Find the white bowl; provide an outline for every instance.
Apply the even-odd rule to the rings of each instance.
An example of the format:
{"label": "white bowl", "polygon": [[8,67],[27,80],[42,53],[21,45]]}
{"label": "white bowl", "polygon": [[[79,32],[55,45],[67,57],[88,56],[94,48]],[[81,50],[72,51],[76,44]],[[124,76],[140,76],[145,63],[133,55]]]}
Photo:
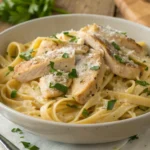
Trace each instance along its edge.
{"label": "white bowl", "polygon": [[[67,143],[84,144],[88,144],[101,143],[115,141],[123,139],[142,132],[150,126],[150,113],[145,114],[136,118],[113,122],[109,123],[93,124],[81,125],[60,123],[42,120],[38,119],[25,115],[13,110],[0,102],[0,113],[8,119],[13,122],[23,127],[28,131],[46,138],[50,140],[62,142]],[[8,44],[13,41],[23,42],[24,43],[32,40],[38,36],[49,36],[53,34],[64,30],[73,29],[78,29],[83,26],[88,24],[95,23],[103,25],[109,25],[117,29],[127,32],[129,36],[130,36],[138,41],[145,41],[150,47],[150,28],[145,27],[141,25],[120,19],[113,18],[104,16],[92,15],[85,15],[78,14],[74,15],[62,15],[47,17],[26,22],[8,29],[1,33],[0,34],[0,53],[4,53]]]}

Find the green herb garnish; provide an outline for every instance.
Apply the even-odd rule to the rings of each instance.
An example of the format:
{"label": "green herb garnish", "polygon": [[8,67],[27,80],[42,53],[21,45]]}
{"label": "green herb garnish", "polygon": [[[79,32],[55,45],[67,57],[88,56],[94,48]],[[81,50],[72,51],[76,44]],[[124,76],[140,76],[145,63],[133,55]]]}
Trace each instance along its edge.
{"label": "green herb garnish", "polygon": [[76,69],[72,69],[72,70],[68,75],[69,78],[77,78],[78,77]]}
{"label": "green herb garnish", "polygon": [[57,71],[56,75],[59,76],[60,76],[64,73]]}
{"label": "green herb garnish", "polygon": [[15,133],[23,134],[23,131],[21,129],[17,128],[14,128],[11,130],[14,134]]}
{"label": "green herb garnish", "polygon": [[54,35],[50,36],[50,38],[54,38],[58,39],[56,35],[57,34],[52,34]]}
{"label": "green herb garnish", "polygon": [[68,87],[62,84],[58,83],[55,84],[51,83],[50,82],[49,88],[54,88],[64,93],[67,93],[68,89]]}
{"label": "green herb garnish", "polygon": [[53,73],[57,71],[54,67],[54,62],[50,61],[50,64],[47,66],[50,66],[50,72]]}
{"label": "green herb garnish", "polygon": [[100,68],[100,66],[93,66],[89,69],[94,70],[99,70]]}
{"label": "green herb garnish", "polygon": [[69,54],[67,53],[65,53],[61,56],[64,58],[69,58]]}
{"label": "green herb garnish", "polygon": [[72,38],[69,42],[73,42],[77,43],[78,40],[75,36],[73,37]]}
{"label": "green herb garnish", "polygon": [[16,98],[17,94],[17,91],[16,90],[12,90],[11,94],[11,98]]}
{"label": "green herb garnish", "polygon": [[85,118],[89,116],[90,114],[88,110],[86,109],[84,109],[82,113],[82,114]]}
{"label": "green herb garnish", "polygon": [[1,20],[9,23],[14,24],[20,23],[31,19],[47,16],[54,14],[52,13],[57,13],[64,14],[68,13],[68,12],[62,9],[56,7],[55,2],[55,0],[29,0],[25,1],[17,0],[5,0],[0,3],[0,16]]}
{"label": "green herb garnish", "polygon": [[116,99],[108,101],[107,106],[107,110],[112,110],[117,100]]}
{"label": "green herb garnish", "polygon": [[10,74],[10,72],[14,71],[14,67],[10,66],[8,66],[8,70],[10,70],[6,73],[5,77],[6,76]]}
{"label": "green herb garnish", "polygon": [[29,148],[31,145],[31,143],[22,141],[21,142],[25,148]]}
{"label": "green herb garnish", "polygon": [[126,35],[127,35],[127,32],[121,32],[121,34]]}
{"label": "green herb garnish", "polygon": [[69,34],[69,32],[64,32],[64,36],[65,35],[72,38],[70,40],[69,42],[77,42],[77,37]]}
{"label": "green herb garnish", "polygon": [[20,53],[19,57],[20,55],[20,59],[21,58],[27,61],[31,59],[32,59],[32,55],[31,55],[33,51],[33,49],[32,49],[30,50],[29,50],[25,52]]}
{"label": "green herb garnish", "polygon": [[134,140],[138,139],[140,138],[136,135],[129,137],[129,140],[128,141],[130,142]]}
{"label": "green herb garnish", "polygon": [[144,94],[142,93],[147,93],[147,95],[150,95],[150,92],[148,88],[146,88],[138,95]]}
{"label": "green herb garnish", "polygon": [[76,36],[74,36],[69,34],[69,32],[63,32],[65,36],[66,35],[72,38]]}
{"label": "green herb garnish", "polygon": [[114,42],[112,42],[113,47],[118,50],[121,50],[119,45]]}
{"label": "green herb garnish", "polygon": [[119,62],[121,63],[125,63],[125,61],[118,55],[114,54],[114,58]]}
{"label": "green herb garnish", "polygon": [[31,150],[39,150],[39,147],[36,146],[31,144],[32,143],[22,141],[21,142],[26,149]]}
{"label": "green herb garnish", "polygon": [[148,65],[145,69],[145,71],[148,71]]}
{"label": "green herb garnish", "polygon": [[140,85],[143,86],[145,86],[150,85],[150,84],[145,81],[140,80],[136,80],[135,82]]}
{"label": "green herb garnish", "polygon": [[68,107],[77,109],[79,107],[77,105],[73,104],[66,104],[67,107],[68,105]]}

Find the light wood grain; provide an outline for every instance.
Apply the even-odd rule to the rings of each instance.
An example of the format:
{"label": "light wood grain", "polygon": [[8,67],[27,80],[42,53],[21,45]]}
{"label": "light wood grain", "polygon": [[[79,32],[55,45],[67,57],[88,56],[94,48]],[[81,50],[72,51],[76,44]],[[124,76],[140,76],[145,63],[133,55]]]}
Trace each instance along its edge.
{"label": "light wood grain", "polygon": [[114,0],[56,0],[56,5],[67,10],[69,11],[67,12],[74,13],[80,13],[97,14],[113,16],[114,10]]}
{"label": "light wood grain", "polygon": [[149,3],[145,0],[115,0],[116,4],[120,10],[123,16],[124,17],[129,20],[145,25],[150,27],[150,3]]}

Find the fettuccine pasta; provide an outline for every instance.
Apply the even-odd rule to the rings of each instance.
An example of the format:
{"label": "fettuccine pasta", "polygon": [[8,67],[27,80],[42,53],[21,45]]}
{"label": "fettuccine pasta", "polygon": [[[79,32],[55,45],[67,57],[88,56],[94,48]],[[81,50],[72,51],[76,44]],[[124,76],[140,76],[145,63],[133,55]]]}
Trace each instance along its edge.
{"label": "fettuccine pasta", "polygon": [[[120,55],[115,55],[111,64],[116,61],[117,65],[121,65],[127,67],[131,65],[140,71],[132,79],[132,74],[129,76],[125,71],[122,75],[117,68],[117,72],[110,64],[107,58],[105,48],[101,45],[100,49],[92,46],[92,44],[88,41],[87,37],[80,36],[80,31],[75,31],[72,30],[64,32],[48,37],[39,37],[28,43],[24,44],[16,42],[11,42],[8,47],[4,56],[0,55],[0,96],[1,102],[13,109],[24,114],[46,120],[59,122],[81,124],[88,124],[109,122],[131,118],[133,118],[143,114],[149,112],[150,108],[150,59],[147,53],[148,49],[144,46],[145,43],[136,44],[143,50],[143,54],[134,53],[134,48],[132,49],[125,45],[122,45],[114,38],[101,35],[108,43],[102,40],[104,45],[110,44],[109,48],[112,50],[116,49]],[[92,35],[91,30],[85,33],[92,37],[95,33],[97,40],[101,40],[96,29]],[[113,30],[118,37],[125,40],[128,37],[120,32]],[[119,58],[122,56],[121,51],[128,57],[130,58],[126,65],[126,57]],[[62,64],[69,63],[68,68]]]}

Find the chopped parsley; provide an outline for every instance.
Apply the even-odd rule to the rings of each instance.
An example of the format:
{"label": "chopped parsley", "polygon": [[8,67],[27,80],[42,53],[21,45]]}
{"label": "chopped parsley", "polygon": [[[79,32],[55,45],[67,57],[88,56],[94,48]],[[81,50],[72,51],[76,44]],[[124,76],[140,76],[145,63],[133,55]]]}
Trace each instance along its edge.
{"label": "chopped parsley", "polygon": [[21,129],[17,128],[13,128],[11,131],[11,132],[16,133],[23,134],[23,131]]}
{"label": "chopped parsley", "polygon": [[144,93],[147,93],[147,95],[150,95],[150,92],[148,88],[145,88],[140,94],[140,95]]}
{"label": "chopped parsley", "polygon": [[119,45],[114,42],[112,42],[113,47],[118,50],[121,50]]}
{"label": "chopped parsley", "polygon": [[36,146],[31,144],[32,143],[21,141],[22,145],[23,143],[24,148],[27,148],[29,150],[39,150],[39,147]]}
{"label": "chopped parsley", "polygon": [[59,76],[61,76],[63,73],[59,71],[57,71],[56,75]]}
{"label": "chopped parsley", "polygon": [[49,88],[54,88],[64,93],[67,93],[68,89],[68,87],[62,84],[58,83],[54,84],[50,83]]}
{"label": "chopped parsley", "polygon": [[10,72],[14,71],[14,67],[10,66],[8,66],[8,70],[9,70],[6,74],[6,76],[10,74]]}
{"label": "chopped parsley", "polygon": [[50,66],[50,72],[53,73],[57,71],[54,67],[54,62],[50,61],[50,64],[47,66]]}
{"label": "chopped parsley", "polygon": [[148,69],[148,65],[145,69],[145,71],[148,71],[149,67]]}
{"label": "chopped parsley", "polygon": [[121,63],[125,63],[125,61],[118,55],[114,54],[114,58],[119,62]]}
{"label": "chopped parsley", "polygon": [[11,58],[15,58],[14,59],[18,56],[11,56]]}
{"label": "chopped parsley", "polygon": [[143,111],[145,111],[149,108],[148,107],[142,106],[138,106],[139,109]]}
{"label": "chopped parsley", "polygon": [[86,109],[85,108],[82,112],[82,114],[85,118],[89,116],[90,114],[88,110]]}
{"label": "chopped parsley", "polygon": [[121,34],[126,35],[127,35],[127,32],[121,32]]}
{"label": "chopped parsley", "polygon": [[68,105],[68,107],[77,109],[79,107],[77,105],[73,104],[66,104],[67,107]]}
{"label": "chopped parsley", "polygon": [[54,67],[54,62],[50,61],[50,64],[47,66],[50,66],[50,72],[52,73],[56,72],[57,77],[58,76],[61,76],[63,73],[59,71],[57,71]]}
{"label": "chopped parsley", "polygon": [[65,53],[61,56],[64,58],[69,58],[69,54],[67,53]]}
{"label": "chopped parsley", "polygon": [[66,35],[72,38],[76,36],[74,36],[69,34],[69,32],[63,32],[65,36]]}
{"label": "chopped parsley", "polygon": [[136,135],[129,137],[129,140],[128,141],[130,142],[134,140],[138,139],[140,138]]}
{"label": "chopped parsley", "polygon": [[73,37],[72,38],[69,42],[73,42],[77,43],[78,40],[75,36]]}
{"label": "chopped parsley", "polygon": [[16,90],[12,90],[11,93],[11,98],[16,98],[17,95],[17,91]]}
{"label": "chopped parsley", "polygon": [[69,32],[64,32],[64,35],[68,35],[66,36],[71,37],[70,41],[68,42],[77,42],[77,37],[69,34]]}
{"label": "chopped parsley", "polygon": [[135,82],[140,85],[143,86],[145,86],[150,85],[148,82],[140,80],[136,80]]}
{"label": "chopped parsley", "polygon": [[68,75],[69,78],[77,78],[78,77],[76,69],[72,69],[72,70]]}
{"label": "chopped parsley", "polygon": [[93,66],[89,69],[94,70],[99,70],[100,68],[100,66]]}
{"label": "chopped parsley", "polygon": [[108,101],[107,106],[107,110],[112,110],[117,100],[116,99]]}
{"label": "chopped parsley", "polygon": [[50,38],[54,38],[58,39],[56,35],[57,34],[52,34],[54,35],[50,36]]}
{"label": "chopped parsley", "polygon": [[32,59],[32,57],[33,49],[32,49],[30,50],[29,50],[25,52],[20,53],[19,57],[20,55],[20,59],[21,58],[27,61],[31,59]]}

